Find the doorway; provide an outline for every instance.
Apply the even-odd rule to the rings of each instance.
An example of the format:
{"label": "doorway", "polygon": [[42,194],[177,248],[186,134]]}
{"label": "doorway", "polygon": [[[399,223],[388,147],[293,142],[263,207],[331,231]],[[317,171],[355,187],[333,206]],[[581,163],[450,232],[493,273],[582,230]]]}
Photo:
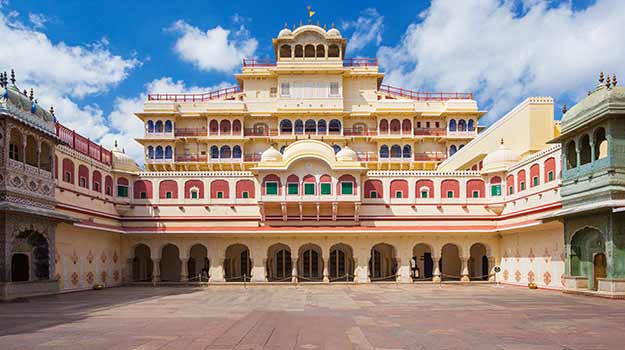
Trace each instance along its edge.
{"label": "doorway", "polygon": [[598,279],[607,277],[607,264],[606,257],[604,253],[597,253],[594,257],[593,261],[594,265],[593,275],[594,275],[593,287],[594,291],[598,289]]}

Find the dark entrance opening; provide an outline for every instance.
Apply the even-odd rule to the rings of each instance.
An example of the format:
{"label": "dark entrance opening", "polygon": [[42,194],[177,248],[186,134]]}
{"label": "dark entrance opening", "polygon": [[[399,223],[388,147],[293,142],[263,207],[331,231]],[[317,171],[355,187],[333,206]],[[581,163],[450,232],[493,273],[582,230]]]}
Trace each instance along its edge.
{"label": "dark entrance opening", "polygon": [[29,281],[29,260],[27,254],[17,253],[12,256],[11,265],[11,280],[15,282],[22,281]]}

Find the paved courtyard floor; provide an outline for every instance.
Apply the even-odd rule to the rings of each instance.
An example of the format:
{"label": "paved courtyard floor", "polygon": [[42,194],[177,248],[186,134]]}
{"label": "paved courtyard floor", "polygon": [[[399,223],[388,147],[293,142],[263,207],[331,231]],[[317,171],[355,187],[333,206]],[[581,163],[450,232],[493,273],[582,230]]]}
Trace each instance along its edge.
{"label": "paved courtyard floor", "polygon": [[432,285],[350,285],[310,286],[213,286],[206,288],[168,287],[124,287],[51,296],[0,304],[0,349],[138,349],[142,350],[163,349],[471,349],[625,349],[625,301],[568,295],[550,291],[532,291],[517,287],[494,288],[490,285],[444,285],[440,287]]}

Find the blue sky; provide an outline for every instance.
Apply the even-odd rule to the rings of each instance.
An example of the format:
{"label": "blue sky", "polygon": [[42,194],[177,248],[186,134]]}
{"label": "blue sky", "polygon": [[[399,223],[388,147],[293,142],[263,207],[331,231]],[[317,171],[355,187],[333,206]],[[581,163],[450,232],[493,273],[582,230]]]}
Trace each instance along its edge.
{"label": "blue sky", "polygon": [[490,124],[527,96],[554,96],[557,118],[563,101],[571,105],[595,85],[598,71],[624,73],[625,44],[617,35],[625,22],[625,0],[542,1],[536,0],[396,1],[277,1],[261,3],[249,1],[92,1],[0,0],[0,33],[4,46],[0,56],[0,71],[16,68],[20,88],[35,87],[42,105],[54,104],[60,121],[109,146],[118,138],[135,158],[141,159],[141,148],[131,140],[142,133],[141,124],[131,114],[140,108],[147,92],[195,92],[234,84],[233,74],[239,69],[241,57],[273,57],[271,40],[287,21],[290,26],[306,20],[306,6],[310,5],[317,12],[312,21],[328,25],[333,22],[351,42],[347,57],[378,57],[388,83],[418,90],[472,91],[483,110],[489,111],[482,123]]}

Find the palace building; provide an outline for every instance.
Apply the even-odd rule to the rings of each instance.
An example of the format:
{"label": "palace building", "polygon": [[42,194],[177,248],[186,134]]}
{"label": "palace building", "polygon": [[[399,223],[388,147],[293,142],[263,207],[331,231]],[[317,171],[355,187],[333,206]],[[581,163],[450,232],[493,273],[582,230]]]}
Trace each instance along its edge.
{"label": "palace building", "polygon": [[284,28],[272,42],[276,60],[245,59],[235,87],[202,94],[151,94],[137,115],[145,124],[144,136],[136,140],[146,149],[143,170],[119,146],[110,151],[60,124],[53,112],[38,106],[32,92],[20,90],[14,75],[2,74],[0,109],[0,297],[8,298],[133,283],[165,284],[222,283],[395,283],[436,282],[472,283],[490,281],[614,297],[625,296],[625,89],[609,78],[556,122],[552,97],[529,97],[486,129],[478,123],[483,114],[471,93],[419,92],[386,85],[376,59],[346,57],[346,40],[336,28],[305,25],[292,29]]}

